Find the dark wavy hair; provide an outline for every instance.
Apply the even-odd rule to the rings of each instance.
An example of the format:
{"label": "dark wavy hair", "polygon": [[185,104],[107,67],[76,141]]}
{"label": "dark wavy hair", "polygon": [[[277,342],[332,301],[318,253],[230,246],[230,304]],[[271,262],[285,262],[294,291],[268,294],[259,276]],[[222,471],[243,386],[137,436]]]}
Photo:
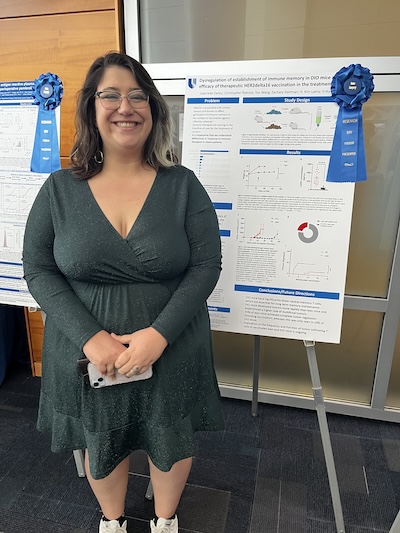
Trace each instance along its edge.
{"label": "dark wavy hair", "polygon": [[88,179],[101,171],[102,163],[96,162],[95,157],[99,161],[99,151],[102,151],[102,141],[96,126],[95,109],[95,99],[94,95],[106,69],[117,66],[131,71],[141,89],[148,95],[152,115],[153,127],[144,147],[143,160],[156,169],[163,167],[169,167],[174,165],[177,159],[173,156],[172,123],[167,104],[155,85],[152,79],[144,67],[137,61],[124,53],[116,52],[110,52],[95,60],[89,69],[82,88],[78,94],[75,122],[76,128],[75,141],[70,157],[74,174],[81,179]]}

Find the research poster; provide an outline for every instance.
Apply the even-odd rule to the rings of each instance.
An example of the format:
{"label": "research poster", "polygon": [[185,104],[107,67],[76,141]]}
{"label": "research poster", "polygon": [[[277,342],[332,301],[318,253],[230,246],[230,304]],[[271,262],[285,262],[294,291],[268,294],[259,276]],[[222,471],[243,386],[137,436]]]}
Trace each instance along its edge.
{"label": "research poster", "polygon": [[36,303],[28,291],[26,283],[23,279],[22,258],[22,249],[25,225],[32,204],[41,186],[48,175],[30,172],[31,158],[35,134],[38,111],[38,107],[33,104],[32,92],[33,80],[23,82],[6,82],[0,83],[0,303],[13,305],[30,306],[36,306]]}
{"label": "research poster", "polygon": [[221,277],[208,303],[213,330],[284,338],[339,343],[340,339],[348,250],[354,190],[354,184],[325,182],[339,106],[332,99],[330,88],[333,73],[314,72],[306,74],[268,74],[217,76],[194,76],[186,79],[182,163],[194,171],[212,199],[219,219],[223,258]]}

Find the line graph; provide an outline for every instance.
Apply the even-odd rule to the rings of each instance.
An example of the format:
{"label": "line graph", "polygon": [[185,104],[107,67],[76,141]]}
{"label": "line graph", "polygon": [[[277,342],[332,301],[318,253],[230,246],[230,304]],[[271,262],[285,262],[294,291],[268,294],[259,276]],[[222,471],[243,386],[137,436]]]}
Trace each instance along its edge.
{"label": "line graph", "polygon": [[0,209],[3,214],[18,214],[27,215],[40,188],[40,185],[13,183],[2,183],[0,186]]}
{"label": "line graph", "polygon": [[273,217],[259,221],[250,221],[245,217],[238,218],[238,238],[240,243],[255,244],[270,244],[280,242],[279,235],[279,219]]}
{"label": "line graph", "polygon": [[326,257],[322,254],[318,258],[313,257],[308,260],[297,261],[293,256],[294,255],[292,250],[287,250],[283,252],[282,268],[288,276],[301,280],[311,280],[315,282],[324,281],[328,280],[332,269]]}
{"label": "line graph", "polygon": [[275,161],[269,164],[255,164],[251,165],[250,163],[246,164],[243,170],[243,182],[248,189],[268,190],[271,189],[282,189],[282,184],[281,180],[285,174],[286,169],[288,165],[286,161]]}

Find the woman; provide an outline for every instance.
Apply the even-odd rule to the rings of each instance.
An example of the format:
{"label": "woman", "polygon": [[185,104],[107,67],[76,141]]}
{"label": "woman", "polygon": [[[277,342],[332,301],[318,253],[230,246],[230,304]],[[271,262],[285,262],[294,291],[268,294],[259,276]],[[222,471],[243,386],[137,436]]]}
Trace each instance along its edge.
{"label": "woman", "polygon": [[[52,451],[86,449],[85,460],[88,480],[102,510],[99,532],[125,532],[127,527],[124,512],[130,453],[138,448],[148,453],[156,516],[150,523],[152,533],[178,533],[178,521],[175,512],[190,471],[194,449],[193,435],[197,430],[222,430],[218,388],[214,371],[208,311],[205,302],[217,282],[220,271],[220,243],[217,219],[210,199],[193,172],[172,162],[170,119],[167,106],[147,72],[137,61],[122,53],[110,53],[95,60],[89,70],[78,100],[76,141],[71,156],[72,168],[51,174],[36,198],[26,226],[23,257],[25,278],[33,296],[47,315],[43,344],[42,385],[38,423],[39,430],[52,432]],[[85,383],[78,369],[77,360],[85,357],[103,374],[112,377],[116,371],[128,377],[144,373],[152,366],[152,378],[96,389]]]}

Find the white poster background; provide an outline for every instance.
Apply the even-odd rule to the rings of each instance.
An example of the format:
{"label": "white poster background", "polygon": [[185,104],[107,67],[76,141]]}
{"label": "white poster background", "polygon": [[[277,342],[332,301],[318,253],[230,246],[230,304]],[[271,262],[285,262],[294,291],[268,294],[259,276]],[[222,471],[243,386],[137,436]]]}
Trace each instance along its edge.
{"label": "white poster background", "polygon": [[[35,135],[38,106],[33,104],[32,92],[33,80],[23,82],[0,82],[0,303],[32,307],[38,306],[30,294],[23,276],[22,259],[22,248],[26,221],[33,202],[38,192],[48,175],[30,172],[30,164]],[[57,127],[59,140],[60,108],[56,109]]]}
{"label": "white poster background", "polygon": [[275,337],[338,343],[340,337],[354,188],[352,183],[326,183],[326,175],[338,111],[329,91],[333,74],[315,73],[303,74],[195,76],[186,80],[182,163],[194,171],[207,190],[214,204],[219,220],[223,254],[223,269],[217,286],[208,300],[212,329],[216,330]]}

